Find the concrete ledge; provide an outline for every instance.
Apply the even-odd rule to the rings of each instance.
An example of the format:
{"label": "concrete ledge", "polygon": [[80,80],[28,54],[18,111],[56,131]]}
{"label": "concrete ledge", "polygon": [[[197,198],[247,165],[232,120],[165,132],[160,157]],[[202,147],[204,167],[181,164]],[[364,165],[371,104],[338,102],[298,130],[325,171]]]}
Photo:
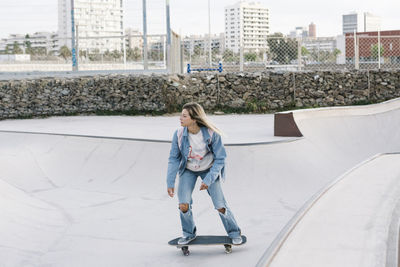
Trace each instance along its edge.
{"label": "concrete ledge", "polygon": [[283,112],[281,112],[274,114],[274,136],[295,137],[301,137],[303,135],[299,128],[298,123],[303,120],[329,117],[352,116],[365,116],[392,111],[393,110],[400,109],[400,98],[396,98],[391,100],[376,104],[357,106],[334,107],[310,109],[298,110]]}
{"label": "concrete ledge", "polygon": [[[292,111],[294,119],[297,122],[304,119],[315,118],[329,117],[348,116],[365,116],[392,111],[400,108],[400,98],[396,98],[394,99],[376,104],[365,105],[353,106],[333,107],[310,109],[298,110]],[[280,114],[284,114],[288,112],[283,112]]]}

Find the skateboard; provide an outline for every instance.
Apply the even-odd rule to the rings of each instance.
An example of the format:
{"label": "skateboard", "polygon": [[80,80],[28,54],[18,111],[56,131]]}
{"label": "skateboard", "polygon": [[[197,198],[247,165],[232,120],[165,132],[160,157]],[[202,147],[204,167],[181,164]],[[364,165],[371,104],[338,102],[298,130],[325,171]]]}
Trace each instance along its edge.
{"label": "skateboard", "polygon": [[225,253],[229,254],[232,253],[232,246],[239,246],[244,244],[248,241],[247,240],[246,236],[242,235],[243,242],[241,244],[237,245],[233,245],[232,242],[231,238],[227,236],[198,236],[193,240],[189,243],[184,245],[180,245],[177,243],[179,239],[180,238],[176,238],[168,242],[169,245],[174,246],[181,249],[183,254],[183,255],[187,256],[190,254],[189,247],[189,246],[204,245],[223,245],[225,248]]}

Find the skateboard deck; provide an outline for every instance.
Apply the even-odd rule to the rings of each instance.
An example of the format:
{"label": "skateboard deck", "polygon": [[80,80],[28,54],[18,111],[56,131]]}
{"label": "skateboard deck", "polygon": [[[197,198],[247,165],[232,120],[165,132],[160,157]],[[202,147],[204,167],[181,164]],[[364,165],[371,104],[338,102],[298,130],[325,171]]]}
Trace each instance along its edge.
{"label": "skateboard deck", "polygon": [[179,237],[169,241],[168,244],[172,246],[176,246],[177,248],[181,248],[182,251],[185,256],[188,256],[190,253],[188,248],[189,246],[210,245],[223,245],[225,248],[225,252],[228,254],[232,252],[232,246],[239,246],[245,244],[247,241],[247,237],[242,235],[243,242],[241,244],[237,245],[233,245],[232,242],[231,238],[227,236],[197,236],[194,240],[189,243],[184,245],[180,245],[177,243],[179,239]]}

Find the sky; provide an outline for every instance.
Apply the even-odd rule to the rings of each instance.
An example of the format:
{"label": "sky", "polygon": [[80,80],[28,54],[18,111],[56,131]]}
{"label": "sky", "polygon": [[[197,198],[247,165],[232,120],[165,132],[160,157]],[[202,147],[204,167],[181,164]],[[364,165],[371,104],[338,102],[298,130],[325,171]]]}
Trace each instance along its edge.
{"label": "sky", "polygon": [[[400,29],[400,17],[397,13],[400,9],[400,1],[394,0],[382,0],[378,2],[374,0],[355,0],[351,1],[345,0],[328,1],[314,0],[293,1],[285,0],[274,1],[268,0],[259,0],[259,2],[269,9],[270,17],[270,33],[279,32],[287,34],[297,26],[307,27],[313,21],[317,27],[317,36],[335,36],[341,34],[342,15],[354,11],[369,12],[382,17],[382,30],[393,30]],[[37,0],[33,1],[21,0],[0,0],[0,38],[5,38],[12,33],[26,34],[41,31],[57,31],[58,17],[58,0]],[[176,33],[184,35],[208,33],[208,0],[170,0],[171,27]],[[165,6],[166,0],[147,0],[148,32],[152,34],[161,34],[166,32],[165,16]],[[238,2],[238,0],[210,0],[211,28],[211,33],[224,33],[224,7]],[[124,0],[125,9],[124,22],[125,28],[142,29],[142,0]]]}

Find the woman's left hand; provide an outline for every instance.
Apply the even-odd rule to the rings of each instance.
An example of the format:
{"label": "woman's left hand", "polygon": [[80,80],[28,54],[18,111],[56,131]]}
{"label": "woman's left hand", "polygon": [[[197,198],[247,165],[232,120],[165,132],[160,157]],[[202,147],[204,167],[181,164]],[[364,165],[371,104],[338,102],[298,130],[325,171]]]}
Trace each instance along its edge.
{"label": "woman's left hand", "polygon": [[208,189],[208,186],[204,183],[202,183],[200,187],[200,190],[203,190]]}

